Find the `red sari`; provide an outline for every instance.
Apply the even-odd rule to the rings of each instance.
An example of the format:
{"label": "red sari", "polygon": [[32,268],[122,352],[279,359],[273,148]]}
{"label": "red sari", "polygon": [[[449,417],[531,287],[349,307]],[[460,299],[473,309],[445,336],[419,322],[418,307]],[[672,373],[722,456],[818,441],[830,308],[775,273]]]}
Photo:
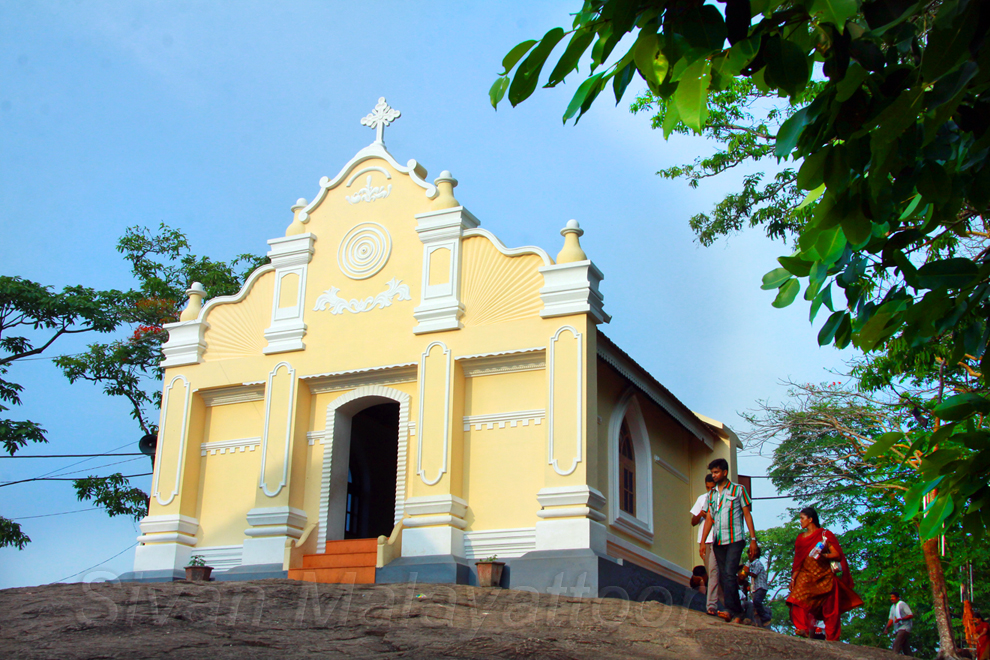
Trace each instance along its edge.
{"label": "red sari", "polygon": [[[819,529],[809,535],[799,534],[795,543],[795,555],[792,570],[796,574],[791,592],[786,601],[790,608],[792,621],[797,629],[810,634],[818,620],[824,621],[826,638],[834,641],[840,639],[841,629],[840,615],[863,604],[863,600],[853,591],[853,583],[845,556],[835,536],[827,530]],[[808,555],[823,536],[830,549],[838,552],[842,570],[842,576],[835,576],[830,567],[830,560],[820,556],[815,560]]]}

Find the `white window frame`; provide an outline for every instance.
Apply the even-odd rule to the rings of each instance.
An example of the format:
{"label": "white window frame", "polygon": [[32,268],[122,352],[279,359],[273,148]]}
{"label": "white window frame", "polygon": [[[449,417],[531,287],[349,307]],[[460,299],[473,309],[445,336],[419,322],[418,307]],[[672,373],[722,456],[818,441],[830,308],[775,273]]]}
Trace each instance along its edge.
{"label": "white window frame", "polygon": [[[652,454],[647,426],[634,388],[630,387],[623,393],[615,407],[610,418],[608,431],[609,453],[609,526],[643,543],[652,544],[654,537],[653,502]],[[632,440],[635,459],[635,516],[621,509],[620,477],[621,463],[619,452],[619,436],[623,420],[627,423]]]}

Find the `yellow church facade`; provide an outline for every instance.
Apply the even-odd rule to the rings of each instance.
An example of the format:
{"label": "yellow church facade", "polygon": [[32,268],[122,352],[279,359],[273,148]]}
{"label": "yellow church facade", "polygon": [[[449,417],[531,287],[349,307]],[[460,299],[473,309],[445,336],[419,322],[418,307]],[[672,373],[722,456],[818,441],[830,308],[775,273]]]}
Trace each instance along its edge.
{"label": "yellow church facade", "polygon": [[726,457],[734,476],[738,441],[728,427],[691,411],[599,330],[608,320],[599,286],[603,275],[582,250],[578,223],[567,222],[556,259],[539,247],[507,248],[453,196],[457,181],[446,171],[431,182],[416,160],[402,165],[384,148],[383,130],[400,115],[382,100],[361,123],[376,130],[376,140],[353,157],[334,178],[323,177],[313,201],[298,200],[285,235],[268,241],[270,263],[253,272],[238,295],[203,301],[203,288],[194,283],[180,321],[167,326],[162,407],[149,513],[142,523],[131,580],[172,580],[197,554],[213,567],[216,579],[287,577],[328,582],[476,582],[475,561],[493,556],[507,564],[503,585],[595,596],[620,587],[632,598],[649,586],[683,590],[698,559],[688,511],[702,488],[708,462]]}

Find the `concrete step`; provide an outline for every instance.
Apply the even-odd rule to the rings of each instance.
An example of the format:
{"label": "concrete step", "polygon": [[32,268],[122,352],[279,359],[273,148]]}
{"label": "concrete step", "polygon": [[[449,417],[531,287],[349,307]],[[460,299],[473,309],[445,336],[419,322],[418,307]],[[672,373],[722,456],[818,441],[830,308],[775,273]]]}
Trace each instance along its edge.
{"label": "concrete step", "polygon": [[304,555],[303,560],[303,568],[345,568],[374,567],[376,563],[377,554],[373,552],[369,553],[333,554],[324,554]]}
{"label": "concrete step", "polygon": [[377,553],[377,539],[351,539],[347,540],[326,541],[325,554],[344,554],[367,553]]}
{"label": "concrete step", "polygon": [[350,584],[375,584],[375,566],[369,567],[323,568],[311,568],[289,569],[288,578],[303,581],[321,583]]}

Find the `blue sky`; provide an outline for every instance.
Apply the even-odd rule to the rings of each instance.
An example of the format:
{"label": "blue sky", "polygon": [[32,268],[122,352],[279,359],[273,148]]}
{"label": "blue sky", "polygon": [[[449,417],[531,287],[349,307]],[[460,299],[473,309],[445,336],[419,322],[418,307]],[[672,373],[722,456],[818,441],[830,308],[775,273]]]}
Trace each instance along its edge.
{"label": "blue sky", "polygon": [[[224,260],[243,252],[261,253],[292,219],[288,208],[298,197],[313,198],[321,176],[332,175],[375,135],[358,123],[382,95],[403,115],[386,133],[388,148],[401,163],[415,157],[434,177],[447,168],[460,180],[456,197],[509,246],[535,244],[555,254],[561,245],[560,228],[573,217],[587,230],[581,245],[606,276],[602,288],[613,321],[604,331],[693,409],[742,429],[738,412],[753,408],[757,399],[783,400],[782,378],[811,382],[832,381],[847,355],[817,346],[805,303],[776,311],[759,280],[788,249],[750,231],[708,248],[698,247],[686,222],[694,213],[706,210],[739,180],[733,177],[695,189],[654,176],[657,169],[689,160],[711,148],[699,139],[675,137],[666,143],[645,117],[628,113],[636,83],[617,108],[604,95],[575,128],[559,120],[577,81],[537,93],[520,107],[492,110],[487,95],[505,53],[516,43],[568,23],[572,2],[484,3],[442,2],[6,2],[0,7],[0,272],[59,287],[77,283],[100,288],[127,288],[133,282],[114,246],[127,226],[167,223],[188,233],[195,252]],[[133,451],[140,434],[122,402],[109,400],[88,383],[70,386],[46,359],[16,365],[8,375],[26,388],[17,417],[39,421],[49,432],[51,445],[30,449],[31,454]],[[136,524],[87,511],[19,521],[34,541],[23,551],[0,549],[0,588],[47,583],[90,568],[135,543]],[[0,488],[0,512],[11,519],[90,508],[76,501],[69,482],[36,482]],[[105,459],[66,468],[73,461],[0,459],[0,481],[28,478],[59,468],[69,472],[113,462]],[[130,569],[134,551],[70,579],[106,579]],[[757,526],[774,525],[783,502],[757,503]],[[95,472],[147,472],[147,458],[139,458]],[[74,338],[55,346],[55,354],[77,352],[87,340]],[[765,463],[744,458],[741,471],[760,475]],[[763,480],[754,486],[754,496],[774,495]],[[134,480],[147,491],[149,477]]]}

